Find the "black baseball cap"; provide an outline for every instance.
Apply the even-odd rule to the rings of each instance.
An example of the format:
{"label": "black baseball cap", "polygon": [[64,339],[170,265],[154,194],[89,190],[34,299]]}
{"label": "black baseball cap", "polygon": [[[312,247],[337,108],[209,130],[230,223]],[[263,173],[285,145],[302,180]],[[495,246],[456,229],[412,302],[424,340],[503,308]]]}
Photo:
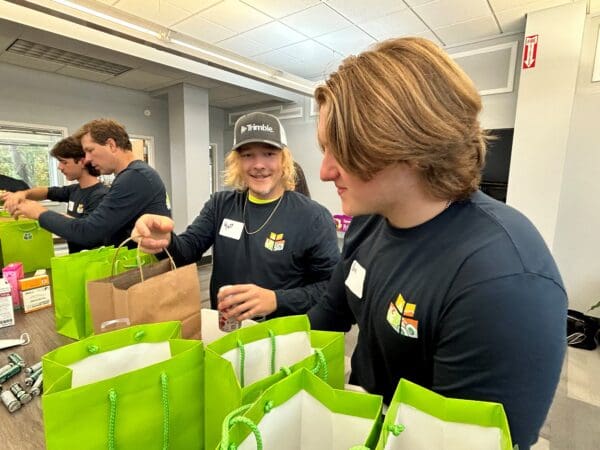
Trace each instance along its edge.
{"label": "black baseball cap", "polygon": [[235,122],[234,130],[233,149],[236,150],[244,145],[252,143],[265,143],[281,149],[287,146],[287,141],[285,131],[281,123],[277,117],[263,112],[253,112],[242,116]]}

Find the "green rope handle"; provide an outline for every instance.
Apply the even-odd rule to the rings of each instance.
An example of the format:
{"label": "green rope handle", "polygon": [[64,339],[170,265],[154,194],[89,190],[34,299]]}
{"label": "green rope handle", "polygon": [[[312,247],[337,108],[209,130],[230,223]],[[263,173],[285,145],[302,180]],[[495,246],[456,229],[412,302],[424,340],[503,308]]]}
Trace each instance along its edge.
{"label": "green rope handle", "polygon": [[109,403],[109,409],[108,432],[108,450],[115,450],[115,432],[116,418],[117,398],[117,394],[115,389],[111,388],[108,393]]}
{"label": "green rope handle", "polygon": [[268,332],[271,344],[271,358],[270,365],[271,375],[273,375],[274,374],[276,370],[275,366],[276,354],[276,342],[274,332],[270,329],[269,328]]}
{"label": "green rope handle", "polygon": [[242,416],[253,404],[248,405],[245,405],[233,411],[227,415],[223,422],[222,429],[222,437],[219,450],[235,450],[239,447],[230,441],[230,438],[229,434],[232,427],[239,423],[248,426],[255,437],[257,450],[263,450],[263,445],[262,436],[259,429],[253,421],[246,417]]}
{"label": "green rope handle", "polygon": [[280,369],[281,373],[282,371],[286,377],[290,375],[291,373],[291,369],[287,366],[282,366]]}
{"label": "green rope handle", "polygon": [[146,334],[144,330],[138,330],[134,333],[133,337],[135,341],[140,341],[145,335]]}
{"label": "green rope handle", "polygon": [[[163,450],[168,450],[169,446],[169,431],[170,425],[168,387],[168,375],[163,371],[160,376],[161,390],[161,397],[163,409]],[[108,393],[109,403],[108,436],[108,450],[115,450],[115,432],[116,424],[117,402],[117,394],[115,389],[111,388]]]}
{"label": "green rope handle", "polygon": [[315,375],[320,376],[319,374],[322,373],[321,377],[326,383],[328,379],[328,367],[326,359],[322,350],[318,348],[315,349],[315,357],[316,361],[315,365],[312,370]]}
{"label": "green rope handle", "polygon": [[90,354],[94,354],[98,353],[100,349],[98,345],[93,344],[89,344],[91,345],[88,345],[87,349]]}
{"label": "green rope handle", "polygon": [[239,353],[240,375],[240,383],[241,387],[244,387],[245,381],[244,383],[245,363],[245,351],[244,344],[238,338],[237,343]]}
{"label": "green rope handle", "polygon": [[398,436],[405,430],[405,426],[401,424],[390,424],[387,426],[387,430],[395,436],[397,437]]}
{"label": "green rope handle", "polygon": [[162,372],[160,376],[162,396],[163,416],[163,450],[167,450],[169,446],[169,408],[168,385],[168,377],[166,373]]}

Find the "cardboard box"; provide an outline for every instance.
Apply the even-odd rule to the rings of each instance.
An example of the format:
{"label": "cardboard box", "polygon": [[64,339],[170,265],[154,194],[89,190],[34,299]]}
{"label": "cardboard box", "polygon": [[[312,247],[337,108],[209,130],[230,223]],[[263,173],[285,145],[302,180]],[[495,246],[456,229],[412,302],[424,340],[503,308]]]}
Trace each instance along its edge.
{"label": "cardboard box", "polygon": [[9,264],[2,269],[2,273],[4,278],[9,284],[11,288],[11,293],[13,305],[13,309],[17,309],[21,308],[19,290],[18,281],[24,277],[23,265],[19,262],[15,262],[10,264]]}
{"label": "cardboard box", "polygon": [[13,302],[11,294],[11,286],[3,277],[0,281],[0,328],[15,325],[13,306]]}
{"label": "cardboard box", "polygon": [[31,312],[40,309],[51,306],[52,302],[51,297],[50,282],[47,274],[19,279],[19,288],[21,292],[21,298],[23,309],[25,313]]}

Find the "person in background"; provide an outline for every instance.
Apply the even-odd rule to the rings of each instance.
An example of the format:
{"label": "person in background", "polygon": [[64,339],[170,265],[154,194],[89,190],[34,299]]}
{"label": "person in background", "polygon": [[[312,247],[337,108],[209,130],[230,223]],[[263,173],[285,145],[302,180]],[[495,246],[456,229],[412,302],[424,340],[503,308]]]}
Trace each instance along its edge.
{"label": "person in background", "polygon": [[328,211],[322,206],[303,195],[294,192],[294,169],[292,157],[286,142],[285,132],[277,117],[264,113],[251,113],[241,117],[235,124],[233,149],[226,158],[225,184],[236,189],[214,193],[190,226],[180,235],[172,234],[173,222],[166,217],[145,215],[138,220],[132,236],[146,252],[155,253],[167,248],[179,265],[197,261],[212,245],[213,269],[210,285],[211,306],[222,311],[227,318],[235,317],[238,321],[264,315],[271,317],[304,313],[321,299],[331,273],[339,258],[335,228]]}
{"label": "person in background", "polygon": [[310,198],[310,193],[305,176],[304,172],[301,166],[294,160],[295,178],[295,186],[294,191],[302,194]]}
{"label": "person in background", "polygon": [[[17,204],[27,199],[34,200],[43,200],[47,199],[60,202],[67,202],[67,215],[72,218],[79,218],[90,214],[99,204],[108,190],[106,186],[99,181],[98,177],[100,173],[90,165],[85,163],[85,154],[79,140],[73,137],[67,137],[56,144],[49,153],[59,161],[58,168],[68,181],[75,181],[79,183],[58,187],[37,187],[2,195],[6,209],[15,209]],[[78,252],[88,247],[68,241],[69,254]]]}
{"label": "person in background", "polygon": [[449,397],[499,402],[505,407],[513,442],[522,450],[535,443],[552,401],[559,378],[566,347],[565,334],[567,295],[555,262],[538,231],[524,215],[478,191],[486,151],[485,136],[477,119],[483,105],[474,84],[451,58],[430,41],[418,37],[386,40],[357,56],[348,57],[314,93],[319,107],[318,139],[323,151],[320,178],[335,184],[345,214],[354,216],[347,232],[341,262],[333,273],[326,297],[307,313],[314,329],[347,331],[356,322],[360,331],[352,360],[351,382],[390,401],[401,377]]}
{"label": "person in background", "polygon": [[16,179],[6,175],[0,174],[0,191],[15,192],[22,190],[29,189],[29,185],[25,181],[18,179]]}
{"label": "person in background", "polygon": [[64,238],[68,241],[88,248],[104,245],[118,245],[128,238],[138,217],[146,213],[170,215],[165,187],[157,172],[146,163],[134,158],[128,134],[122,125],[112,119],[98,119],[87,123],[73,136],[80,141],[85,154],[84,164],[89,165],[102,174],[115,174],[115,178],[110,188],[98,206],[89,214],[82,217],[72,219],[47,209],[37,202],[30,200],[21,201],[9,210],[15,217],[21,215],[38,220],[42,227]]}

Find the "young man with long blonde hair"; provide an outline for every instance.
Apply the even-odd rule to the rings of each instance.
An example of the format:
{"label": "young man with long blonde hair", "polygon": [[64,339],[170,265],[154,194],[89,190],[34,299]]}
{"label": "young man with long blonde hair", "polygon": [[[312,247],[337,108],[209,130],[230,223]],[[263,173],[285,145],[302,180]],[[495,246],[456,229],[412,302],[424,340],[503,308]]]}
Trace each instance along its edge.
{"label": "young man with long blonde hair", "polygon": [[166,247],[179,265],[197,261],[212,245],[213,267],[210,285],[211,307],[220,309],[227,318],[245,319],[263,316],[271,317],[304,313],[322,297],[332,270],[339,259],[336,230],[331,215],[324,207],[301,194],[293,192],[295,174],[292,156],[288,148],[284,129],[276,116],[258,112],[244,115],[235,123],[233,148],[226,159],[225,184],[235,190],[217,192],[207,201],[199,215],[183,234],[172,235],[173,222],[165,217],[145,215],[138,220],[132,235],[145,251],[156,253]]}

